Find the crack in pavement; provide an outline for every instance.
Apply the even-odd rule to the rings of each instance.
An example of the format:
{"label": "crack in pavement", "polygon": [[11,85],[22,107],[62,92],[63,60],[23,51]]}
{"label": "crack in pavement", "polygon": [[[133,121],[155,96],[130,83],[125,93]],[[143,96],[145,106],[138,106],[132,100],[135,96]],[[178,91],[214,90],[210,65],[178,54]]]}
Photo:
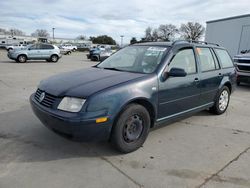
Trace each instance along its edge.
{"label": "crack in pavement", "polygon": [[141,188],[145,187],[139,183],[123,171],[117,166],[114,164],[109,160],[105,157],[101,155],[96,151],[93,151],[92,148],[89,148],[88,144],[87,146],[89,150],[92,150],[92,152],[96,154],[100,159],[106,162],[110,165],[120,173],[132,182],[137,186],[140,188]]}
{"label": "crack in pavement", "polygon": [[127,174],[120,169],[120,168],[115,165],[110,161],[106,158],[102,156],[99,156],[100,158],[101,159],[109,164],[119,172],[122,174],[136,185],[140,188],[145,187],[139,183]]}
{"label": "crack in pavement", "polygon": [[10,89],[11,86],[3,81],[4,80],[0,80],[0,84],[1,83],[7,87],[9,87]]}
{"label": "crack in pavement", "polygon": [[219,177],[219,173],[221,172],[229,166],[234,162],[238,160],[240,157],[242,155],[247,152],[250,148],[250,147],[247,148],[239,154],[233,159],[230,161],[224,166],[219,170],[218,171],[207,178],[206,178],[204,182],[195,188],[200,188],[206,184],[211,180],[214,178]]}

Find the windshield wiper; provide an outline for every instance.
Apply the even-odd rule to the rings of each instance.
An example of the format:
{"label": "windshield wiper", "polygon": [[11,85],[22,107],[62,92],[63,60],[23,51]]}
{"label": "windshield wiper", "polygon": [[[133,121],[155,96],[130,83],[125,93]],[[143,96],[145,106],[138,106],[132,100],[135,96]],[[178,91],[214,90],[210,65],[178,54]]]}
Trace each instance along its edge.
{"label": "windshield wiper", "polygon": [[116,67],[103,67],[103,69],[112,70],[119,71],[123,71],[123,70],[115,68]]}

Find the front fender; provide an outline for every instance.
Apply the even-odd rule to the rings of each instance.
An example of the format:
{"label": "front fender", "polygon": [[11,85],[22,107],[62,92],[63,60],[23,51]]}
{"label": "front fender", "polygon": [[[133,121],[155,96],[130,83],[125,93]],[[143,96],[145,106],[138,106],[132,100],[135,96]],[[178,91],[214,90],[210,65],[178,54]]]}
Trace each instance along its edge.
{"label": "front fender", "polygon": [[156,75],[149,77],[145,79],[140,79],[136,81],[132,81],[125,83],[120,84],[111,88],[106,89],[103,91],[97,93],[87,99],[87,102],[85,110],[89,112],[94,111],[102,110],[106,110],[106,115],[112,120],[116,119],[115,118],[124,107],[125,106],[133,101],[138,100],[144,100],[148,102],[152,105],[155,110],[157,109],[158,91],[157,93],[158,89],[157,77]]}

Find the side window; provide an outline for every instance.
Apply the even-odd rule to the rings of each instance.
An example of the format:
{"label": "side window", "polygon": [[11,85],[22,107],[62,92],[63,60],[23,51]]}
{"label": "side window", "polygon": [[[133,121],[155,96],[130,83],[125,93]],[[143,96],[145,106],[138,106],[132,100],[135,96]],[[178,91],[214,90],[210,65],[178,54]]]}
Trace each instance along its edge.
{"label": "side window", "polygon": [[214,57],[216,69],[220,69],[220,65],[219,64],[218,59],[214,51],[211,49],[212,55],[213,53],[213,59]]}
{"label": "side window", "polygon": [[54,49],[52,45],[42,44],[41,45],[41,49]]}
{"label": "side window", "polygon": [[33,50],[37,49],[37,45],[35,43],[34,45],[30,46],[31,47],[28,49]]}
{"label": "side window", "polygon": [[220,61],[222,68],[226,68],[233,67],[233,63],[231,59],[231,58],[226,50],[220,49],[215,49],[215,51]]}
{"label": "side window", "polygon": [[192,74],[197,72],[196,67],[196,63],[193,49],[183,49],[177,53],[172,59],[169,65],[168,70],[169,70],[174,67],[175,68],[181,68],[185,70],[187,74]]}
{"label": "side window", "polygon": [[204,47],[200,48],[196,48],[198,54],[199,60],[200,58],[201,68],[202,72],[214,70],[216,69],[216,65],[213,57],[211,52],[209,48],[205,48]]}

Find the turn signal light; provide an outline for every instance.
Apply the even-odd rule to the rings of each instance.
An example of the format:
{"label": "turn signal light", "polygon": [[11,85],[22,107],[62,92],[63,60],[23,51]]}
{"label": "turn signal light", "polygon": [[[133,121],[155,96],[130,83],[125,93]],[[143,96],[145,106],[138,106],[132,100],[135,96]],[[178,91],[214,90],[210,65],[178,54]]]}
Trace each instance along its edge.
{"label": "turn signal light", "polygon": [[96,123],[102,123],[107,121],[109,119],[106,117],[100,117],[102,118],[97,118],[96,121]]}

